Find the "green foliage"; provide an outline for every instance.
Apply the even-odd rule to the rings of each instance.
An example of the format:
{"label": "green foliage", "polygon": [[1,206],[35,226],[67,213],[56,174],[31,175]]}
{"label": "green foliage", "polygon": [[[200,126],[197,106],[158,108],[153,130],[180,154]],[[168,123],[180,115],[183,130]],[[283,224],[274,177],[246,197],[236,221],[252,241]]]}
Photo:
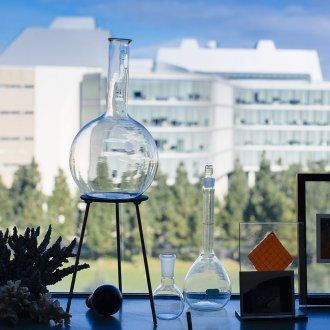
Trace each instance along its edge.
{"label": "green foliage", "polygon": [[155,183],[150,192],[150,199],[143,212],[143,218],[147,219],[148,231],[151,235],[151,251],[152,255],[156,256],[165,249],[171,250],[175,248],[180,248],[182,244],[180,237],[182,241],[182,235],[187,235],[187,229],[185,224],[181,222],[181,218],[177,213],[175,196],[172,187],[168,186],[166,182],[167,177],[159,172],[156,179]]}
{"label": "green foliage", "polygon": [[109,188],[111,180],[109,176],[109,171],[106,159],[104,157],[100,157],[100,158],[97,164],[97,170],[96,168],[97,174],[96,178],[93,183],[96,190],[104,191],[105,190]]}
{"label": "green foliage", "polygon": [[[91,206],[87,228],[86,243],[88,253],[87,257],[92,258],[96,258],[107,255],[115,255],[116,251],[115,236],[116,231],[115,222],[115,211],[113,206],[105,203],[93,203]],[[97,167],[97,177],[94,181],[95,186],[100,188],[105,187],[109,187],[109,180],[108,167],[106,161],[99,161]]]}
{"label": "green foliage", "polygon": [[[171,186],[167,184],[167,177],[159,171],[153,185],[148,192],[150,198],[148,202],[142,204],[142,216],[145,226],[147,245],[152,256],[158,256],[159,253],[177,253],[182,258],[190,258],[195,257],[201,242],[202,208],[202,194],[200,184],[194,184],[189,181],[187,172],[182,162],[177,169],[175,185]],[[135,220],[133,215],[132,222]]]}
{"label": "green foliage", "polygon": [[[120,211],[121,227],[121,234],[123,245],[123,250],[122,252],[125,260],[132,261],[134,256],[140,254],[141,250],[140,240],[139,236],[138,229],[136,214],[135,205],[131,204],[119,204]],[[147,224],[146,223],[146,219],[145,215],[142,215],[143,221],[143,225]],[[146,235],[145,240],[146,241],[150,240],[151,235]],[[143,212],[144,206],[143,203],[140,207],[142,214]],[[145,245],[150,246],[150,243]]]}
{"label": "green foliage", "polygon": [[[254,222],[277,221],[283,222],[296,220],[296,173],[303,171],[300,165],[291,165],[285,172],[271,172],[269,163],[263,155],[254,186],[248,187],[247,177],[238,161],[235,162],[234,170],[229,179],[228,193],[220,203],[216,196],[215,203],[215,247],[234,259],[237,258],[239,221]],[[147,193],[151,199],[140,205],[141,214],[147,250],[153,256],[166,252],[174,252],[182,259],[192,259],[197,255],[201,242],[203,200],[202,195],[202,180],[191,184],[184,166],[181,162],[176,173],[176,181],[174,185],[167,185],[167,176],[159,171],[157,177]],[[12,187],[7,189],[0,179],[0,228],[16,225],[21,229],[36,224],[43,226],[51,223],[55,231],[68,241],[80,230],[83,212],[77,212],[77,203],[70,193],[64,172],[59,169],[51,196],[45,198],[40,189],[40,176],[36,162],[33,160],[30,164],[22,166],[15,173]],[[94,259],[100,257],[116,256],[116,241],[115,208],[113,204],[93,203],[90,210],[83,253],[86,258]],[[126,260],[133,260],[135,255],[140,254],[141,249],[135,209],[133,205],[120,205],[120,209],[123,255]],[[111,183],[107,163],[101,158],[97,168],[97,177],[92,184],[101,189],[109,187]],[[318,198],[320,192],[317,187],[311,187],[307,196],[310,210],[306,210],[314,217],[316,210],[325,210],[325,207]],[[325,172],[325,163],[309,163],[309,172]],[[129,181],[124,181],[121,188],[129,188]],[[309,235],[315,235],[313,228]],[[127,173],[127,178],[133,174]],[[44,207],[47,202],[48,208]]]}
{"label": "green foliage", "polygon": [[58,174],[55,178],[55,182],[53,191],[51,195],[48,199],[48,204],[47,221],[51,223],[54,231],[63,235],[63,237],[68,238],[74,236],[76,228],[77,222],[76,216],[77,212],[75,202],[70,193],[66,177],[63,170],[60,168]]}
{"label": "green foliage", "polygon": [[284,193],[286,197],[287,207],[288,220],[293,221],[297,219],[296,210],[296,179],[297,173],[301,173],[302,169],[301,165],[297,164],[291,164],[287,170],[276,174],[276,180],[279,184],[280,190]]}
{"label": "green foliage", "polygon": [[5,185],[3,183],[0,176],[0,226],[1,228],[5,228],[9,226],[10,226],[12,218],[12,210],[13,206],[12,201],[9,196],[9,191]]}
{"label": "green foliage", "polygon": [[260,165],[260,171],[256,175],[256,179],[255,186],[251,189],[248,203],[244,215],[245,219],[250,222],[266,222],[289,221],[288,207],[289,207],[287,199],[284,193],[280,189],[276,181],[276,175],[270,171],[270,163],[263,155]]}
{"label": "green foliage", "polygon": [[236,159],[233,173],[230,177],[229,182],[228,192],[225,198],[224,202],[224,206],[220,213],[220,224],[222,228],[221,237],[223,244],[229,251],[230,255],[237,254],[237,244],[239,237],[239,223],[245,221],[244,216],[244,212],[247,206],[249,198],[249,189],[246,175],[243,170],[237,159]]}
{"label": "green foliage", "polygon": [[325,166],[326,168],[326,162],[324,161],[320,161],[318,162],[308,162],[308,172],[315,173],[322,173],[326,172]]}
{"label": "green foliage", "polygon": [[175,204],[177,211],[177,223],[179,223],[186,228],[187,232],[180,235],[183,239],[183,246],[201,246],[202,211],[203,205],[203,196],[200,184],[192,185],[188,179],[188,174],[182,162],[177,170],[175,185],[172,186],[175,198]]}
{"label": "green foliage", "polygon": [[10,198],[13,202],[13,218],[14,224],[20,228],[24,228],[38,224],[42,224],[44,219],[44,214],[43,205],[45,201],[45,197],[40,189],[40,174],[35,159],[30,164],[21,166],[14,175],[12,186],[9,191]]}
{"label": "green foliage", "polygon": [[86,235],[85,244],[86,242],[87,253],[86,257],[93,259],[103,256],[114,256],[116,253],[116,238],[115,215],[115,210],[113,206],[109,204],[103,203],[93,203],[90,208],[89,218],[86,231]]}

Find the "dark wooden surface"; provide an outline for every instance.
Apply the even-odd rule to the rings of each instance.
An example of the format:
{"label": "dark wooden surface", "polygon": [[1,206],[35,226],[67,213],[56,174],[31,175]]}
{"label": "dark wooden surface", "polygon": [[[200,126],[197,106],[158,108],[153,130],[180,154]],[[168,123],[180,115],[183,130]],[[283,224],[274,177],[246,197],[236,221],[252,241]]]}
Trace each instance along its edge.
{"label": "dark wooden surface", "polygon": [[[297,322],[289,321],[248,321],[240,322],[235,316],[235,311],[239,306],[239,300],[235,299],[229,302],[225,309],[217,312],[201,312],[191,311],[193,329],[196,330],[224,330],[229,329],[252,330],[317,330],[330,329],[330,308],[325,307],[317,308],[310,308],[305,310],[308,315],[308,321],[301,321]],[[71,314],[73,315],[71,325],[65,328],[70,329],[80,330],[91,329],[130,330],[149,330],[154,329],[148,299],[144,299],[125,298],[122,310],[109,319],[102,318],[95,315],[86,308],[84,298],[74,298],[72,301]],[[182,329],[187,329],[186,317],[184,312],[179,319],[171,321],[165,321],[159,320],[157,329],[170,330]],[[49,327],[40,325],[30,324],[21,324],[17,329],[37,330],[42,329],[49,329]],[[14,329],[0,324],[0,329]],[[66,299],[62,298],[60,300],[63,307],[66,303]]]}

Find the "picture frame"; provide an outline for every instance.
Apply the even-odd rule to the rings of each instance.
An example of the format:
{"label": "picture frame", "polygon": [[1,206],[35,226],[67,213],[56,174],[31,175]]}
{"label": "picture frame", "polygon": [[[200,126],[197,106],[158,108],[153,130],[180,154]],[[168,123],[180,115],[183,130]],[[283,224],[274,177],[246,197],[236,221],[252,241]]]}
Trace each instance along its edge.
{"label": "picture frame", "polygon": [[316,217],[316,223],[317,229],[316,233],[317,251],[317,262],[320,263],[330,263],[330,214],[317,214]]}
{"label": "picture frame", "polygon": [[[315,215],[309,215],[308,219],[313,219],[311,220],[307,220],[307,209],[306,200],[307,186],[313,183],[319,185],[323,182],[328,182],[330,188],[330,173],[299,173],[297,176],[297,221],[302,224],[299,228],[298,236],[299,250],[299,299],[300,305],[330,305],[330,287],[327,292],[317,293],[309,292],[308,287],[308,261],[317,256],[317,252],[318,238],[321,237],[311,233],[311,237],[314,237],[315,242],[312,245],[311,242],[307,242],[307,231],[309,232],[309,227],[316,228],[317,217],[316,214],[323,214],[323,212],[315,212]],[[307,243],[309,244],[309,248],[315,248],[315,252],[312,256],[307,250]],[[315,221],[315,224],[310,224],[309,221]],[[316,198],[322,198],[320,195],[316,195]],[[328,276],[330,276],[330,272],[328,272]],[[316,194],[319,194],[317,190]],[[323,263],[319,263],[320,266]]]}
{"label": "picture frame", "polygon": [[294,271],[246,271],[240,273],[239,283],[240,287],[240,316],[242,319],[246,318],[281,318],[286,317],[290,318],[295,316],[294,282]]}

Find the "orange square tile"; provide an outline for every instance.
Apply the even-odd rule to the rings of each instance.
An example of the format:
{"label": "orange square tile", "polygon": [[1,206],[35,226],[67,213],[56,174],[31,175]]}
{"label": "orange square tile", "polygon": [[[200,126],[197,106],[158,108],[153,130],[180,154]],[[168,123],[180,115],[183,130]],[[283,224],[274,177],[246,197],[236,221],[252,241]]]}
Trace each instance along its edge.
{"label": "orange square tile", "polygon": [[293,258],[282,244],[277,237],[274,232],[271,232],[265,236],[265,237],[248,255],[249,259],[258,271],[280,271],[284,270],[293,262]]}

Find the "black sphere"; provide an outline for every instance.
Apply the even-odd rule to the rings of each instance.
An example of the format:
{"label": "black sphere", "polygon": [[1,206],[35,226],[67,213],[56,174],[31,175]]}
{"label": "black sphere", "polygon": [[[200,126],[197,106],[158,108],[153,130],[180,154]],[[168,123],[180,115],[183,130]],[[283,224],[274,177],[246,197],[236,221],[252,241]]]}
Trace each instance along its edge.
{"label": "black sphere", "polygon": [[116,287],[112,285],[102,285],[96,289],[86,302],[86,305],[91,308],[98,313],[104,316],[110,316],[118,312],[122,305],[122,295],[120,291]]}

